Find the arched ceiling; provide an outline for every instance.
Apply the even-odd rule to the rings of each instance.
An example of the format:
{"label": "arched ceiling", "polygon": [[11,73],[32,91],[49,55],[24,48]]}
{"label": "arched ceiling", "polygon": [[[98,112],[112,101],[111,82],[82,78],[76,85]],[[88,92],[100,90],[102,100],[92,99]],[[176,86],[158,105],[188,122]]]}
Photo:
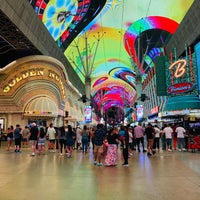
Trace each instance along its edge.
{"label": "arched ceiling", "polygon": [[25,107],[24,110],[24,116],[46,116],[50,116],[50,117],[58,115],[58,108],[55,102],[50,97],[38,95],[39,96],[32,98]]}
{"label": "arched ceiling", "polygon": [[91,76],[92,85],[91,92],[92,98],[96,104],[96,108],[99,109],[103,106],[105,110],[113,106],[122,109],[125,105],[132,106],[136,98],[136,91],[135,80],[138,70],[138,68],[143,80],[147,77],[147,73],[154,65],[154,60],[156,56],[164,53],[164,47],[181,22],[194,0],[100,0],[30,0],[31,3],[39,17],[64,53],[83,82],[85,81],[85,77]]}

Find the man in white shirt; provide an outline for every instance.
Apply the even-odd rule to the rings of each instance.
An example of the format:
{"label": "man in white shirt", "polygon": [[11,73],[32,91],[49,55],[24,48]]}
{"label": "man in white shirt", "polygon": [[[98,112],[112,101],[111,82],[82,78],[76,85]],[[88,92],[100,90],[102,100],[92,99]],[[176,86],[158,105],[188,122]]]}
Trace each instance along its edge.
{"label": "man in white shirt", "polygon": [[154,128],[155,133],[153,147],[153,148],[155,152],[157,150],[155,149],[160,150],[160,132],[161,132],[157,125],[155,125]]}
{"label": "man in white shirt", "polygon": [[82,134],[81,136],[82,132],[82,131],[80,127],[78,126],[76,129],[76,146],[77,150],[81,149],[82,145],[81,142],[82,144]]}
{"label": "man in white shirt", "polygon": [[48,138],[49,142],[48,145],[49,143],[49,148],[50,152],[55,152],[54,148],[55,150],[55,140],[56,132],[55,128],[54,128],[52,123],[51,123],[47,130],[47,134],[46,134]]}
{"label": "man in white shirt", "polygon": [[177,133],[178,147],[179,151],[183,151],[181,150],[185,151],[186,150],[185,147],[185,140],[184,135],[186,132],[186,130],[180,125],[176,128],[175,132]]}
{"label": "man in white shirt", "polygon": [[172,151],[172,136],[173,130],[168,123],[167,125],[164,129],[163,131],[165,134],[166,142],[168,149],[168,151]]}

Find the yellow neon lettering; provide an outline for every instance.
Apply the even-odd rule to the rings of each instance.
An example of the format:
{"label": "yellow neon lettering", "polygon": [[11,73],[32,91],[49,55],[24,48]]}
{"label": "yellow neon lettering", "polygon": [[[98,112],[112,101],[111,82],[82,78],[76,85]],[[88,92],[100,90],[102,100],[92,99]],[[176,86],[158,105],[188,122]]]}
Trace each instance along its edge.
{"label": "yellow neon lettering", "polygon": [[24,79],[28,78],[29,74],[28,72],[24,72],[22,75],[23,79]]}
{"label": "yellow neon lettering", "polygon": [[20,82],[23,78],[21,77],[16,77],[16,82]]}
{"label": "yellow neon lettering", "polygon": [[10,87],[8,86],[6,86],[3,90],[4,93],[6,93],[10,91]]}
{"label": "yellow neon lettering", "polygon": [[12,87],[16,84],[16,80],[14,78],[9,84],[10,87]]}

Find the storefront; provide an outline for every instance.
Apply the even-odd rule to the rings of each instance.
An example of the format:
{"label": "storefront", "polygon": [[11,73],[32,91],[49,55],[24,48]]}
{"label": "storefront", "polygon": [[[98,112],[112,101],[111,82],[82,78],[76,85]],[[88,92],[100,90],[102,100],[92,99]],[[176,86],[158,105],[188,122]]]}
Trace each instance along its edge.
{"label": "storefront", "polygon": [[[45,56],[28,56],[15,61],[0,70],[0,78],[1,82],[0,91],[0,120],[2,121],[4,130],[9,126],[19,124],[23,127],[32,121],[42,121],[47,125],[53,122],[55,126],[60,126],[64,124],[65,111],[68,109],[67,104],[67,97],[70,93],[70,99],[77,99],[81,96],[76,89],[72,86],[68,80],[68,76],[64,67],[59,61],[51,57]],[[81,105],[78,105],[78,106],[81,111]],[[80,117],[81,117],[81,112],[79,113]]]}
{"label": "storefront", "polygon": [[[198,79],[199,81],[198,72],[198,68],[196,60],[196,54],[191,54],[191,51],[189,51],[189,55],[183,59],[179,59],[174,61],[172,59],[173,56],[171,54],[171,58],[169,61],[166,57],[162,60],[165,60],[165,68],[164,66],[165,71],[165,75],[162,75],[163,84],[160,83],[160,87],[158,90],[162,88],[162,94],[165,93],[167,97],[166,107],[164,112],[159,112],[159,117],[163,120],[170,121],[174,123],[182,123],[185,127],[190,128],[190,124],[198,122],[200,107],[200,102],[198,86]],[[160,67],[158,63],[158,68]],[[164,86],[165,83],[165,88]]]}

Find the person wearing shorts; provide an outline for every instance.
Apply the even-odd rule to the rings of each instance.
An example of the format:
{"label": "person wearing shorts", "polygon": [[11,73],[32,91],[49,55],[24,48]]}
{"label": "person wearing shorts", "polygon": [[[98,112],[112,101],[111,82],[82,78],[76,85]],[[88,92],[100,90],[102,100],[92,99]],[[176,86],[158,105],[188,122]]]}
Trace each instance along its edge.
{"label": "person wearing shorts", "polygon": [[37,143],[38,135],[38,131],[39,133],[38,128],[36,125],[36,123],[32,123],[31,126],[30,132],[28,138],[30,141],[31,148],[32,152],[31,156],[35,156],[35,151]]}
{"label": "person wearing shorts", "polygon": [[13,126],[9,126],[11,127],[8,127],[7,132],[7,151],[9,151],[10,150],[13,139],[13,133],[14,135],[13,131],[14,132],[13,128],[14,130]]}
{"label": "person wearing shorts", "polygon": [[21,125],[17,124],[15,130],[14,131],[15,145],[15,153],[20,153],[21,151],[20,152],[21,142],[21,131],[20,126]]}
{"label": "person wearing shorts", "polygon": [[46,136],[48,137],[49,141],[48,145],[49,147],[49,151],[51,152],[55,152],[55,146],[56,132],[55,128],[53,127],[53,123],[51,123],[47,130],[47,132]]}
{"label": "person wearing shorts", "polygon": [[94,152],[93,150],[94,154],[94,165],[100,166],[104,165],[101,162],[101,158],[103,151],[103,142],[106,137],[106,133],[104,129],[103,128],[103,124],[99,124],[97,125],[97,129],[94,133]]}
{"label": "person wearing shorts", "polygon": [[30,131],[28,127],[29,126],[25,126],[25,127],[22,131],[22,139],[23,145],[28,145],[28,136]]}

